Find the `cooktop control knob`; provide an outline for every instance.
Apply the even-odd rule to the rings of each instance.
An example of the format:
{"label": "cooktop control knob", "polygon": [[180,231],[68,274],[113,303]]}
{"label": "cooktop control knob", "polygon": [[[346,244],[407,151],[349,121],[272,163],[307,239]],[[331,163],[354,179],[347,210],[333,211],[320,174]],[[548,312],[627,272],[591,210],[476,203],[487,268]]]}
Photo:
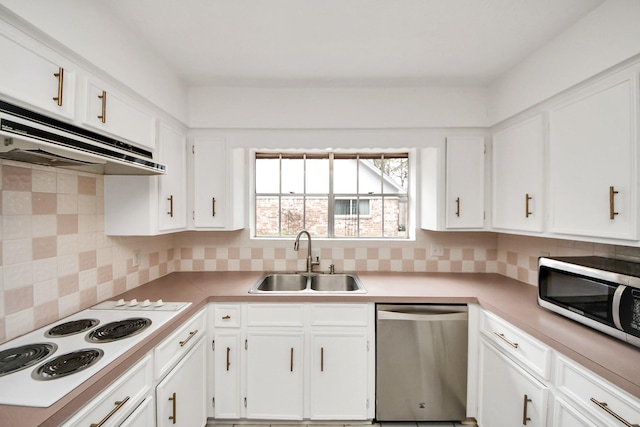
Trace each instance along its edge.
{"label": "cooktop control knob", "polygon": [[145,299],[141,304],[142,307],[147,307],[151,305],[151,303],[149,299]]}
{"label": "cooktop control knob", "polygon": [[164,303],[162,299],[159,299],[155,304],[156,307],[160,307],[164,305]]}
{"label": "cooktop control knob", "polygon": [[117,306],[115,307],[119,307],[125,305],[125,303],[124,298],[123,300],[122,298],[118,300],[115,305]]}
{"label": "cooktop control knob", "polygon": [[129,306],[133,307],[134,306],[138,305],[138,303],[137,299],[133,298],[135,299],[133,299],[129,302]]}

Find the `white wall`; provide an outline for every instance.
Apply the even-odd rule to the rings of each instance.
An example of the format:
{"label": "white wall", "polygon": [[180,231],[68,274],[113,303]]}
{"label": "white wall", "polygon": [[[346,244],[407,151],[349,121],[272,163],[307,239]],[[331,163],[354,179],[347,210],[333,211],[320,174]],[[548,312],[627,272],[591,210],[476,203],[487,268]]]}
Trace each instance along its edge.
{"label": "white wall", "polygon": [[131,32],[117,20],[112,18],[109,11],[102,7],[100,1],[54,0],[0,0],[0,5],[4,6],[46,34],[99,68],[107,74],[118,80],[182,122],[187,123],[187,87],[161,58],[153,53],[136,34]]}
{"label": "white wall", "polygon": [[551,42],[530,56],[490,86],[488,94],[488,124],[493,125],[603,71],[640,53],[640,0],[609,0],[564,32]]}
{"label": "white wall", "polygon": [[191,87],[189,97],[190,128],[303,129],[332,129],[450,127],[483,127],[487,125],[486,108],[486,92],[485,88],[469,87],[372,88],[275,88]]}

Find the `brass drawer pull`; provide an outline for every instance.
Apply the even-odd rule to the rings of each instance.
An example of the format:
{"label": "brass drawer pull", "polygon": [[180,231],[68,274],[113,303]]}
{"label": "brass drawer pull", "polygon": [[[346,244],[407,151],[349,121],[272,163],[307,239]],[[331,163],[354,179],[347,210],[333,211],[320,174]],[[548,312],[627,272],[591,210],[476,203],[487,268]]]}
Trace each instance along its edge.
{"label": "brass drawer pull", "polygon": [[290,351],[290,372],[293,372],[293,364],[294,348],[291,348]]}
{"label": "brass drawer pull", "polygon": [[230,352],[231,350],[228,346],[226,349],[226,370],[229,371],[230,369]]}
{"label": "brass drawer pull", "polygon": [[226,315],[222,317],[223,320],[227,320],[231,319],[231,316],[230,315]]}
{"label": "brass drawer pull", "polygon": [[97,116],[101,121],[103,124],[106,123],[106,108],[107,96],[107,92],[103,90],[101,95],[98,96],[99,99],[101,99],[101,108],[102,114],[99,116]]}
{"label": "brass drawer pull", "polygon": [[504,334],[496,332],[493,333],[500,338],[514,348],[518,348],[520,344],[516,343],[515,343],[506,338]]}
{"label": "brass drawer pull", "polygon": [[325,348],[321,347],[320,352],[320,369],[322,373],[324,370],[324,349]]}
{"label": "brass drawer pull", "polygon": [[173,215],[173,195],[170,195],[167,199],[167,200],[169,203],[169,210],[167,213],[172,219]]}
{"label": "brass drawer pull", "polygon": [[527,425],[527,421],[531,421],[531,418],[527,416],[528,403],[533,401],[530,399],[529,399],[527,394],[524,395],[523,406],[523,425]]}
{"label": "brass drawer pull", "polygon": [[592,397],[590,400],[602,409],[608,413],[627,427],[640,427],[640,425],[636,423],[637,424],[632,424],[626,420],[609,408],[606,402],[601,402]]}
{"label": "brass drawer pull", "polygon": [[197,328],[196,330],[189,332],[189,334],[188,338],[183,341],[180,341],[179,344],[182,347],[187,344],[187,342],[198,332]]}
{"label": "brass drawer pull", "polygon": [[174,392],[171,397],[168,398],[169,401],[172,401],[172,416],[168,416],[169,420],[172,420],[172,424],[176,424],[177,420],[177,407],[176,409],[177,403],[177,396],[175,392]]}
{"label": "brass drawer pull", "polygon": [[215,210],[216,205],[216,201],[215,197],[213,198],[212,199],[212,216],[215,217],[216,213],[216,208]]}
{"label": "brass drawer pull", "polygon": [[615,211],[615,195],[619,193],[620,192],[615,190],[614,186],[610,186],[609,192],[610,210],[610,220],[614,220],[616,215],[620,215],[618,214],[620,213]]}
{"label": "brass drawer pull", "polygon": [[530,212],[530,207],[529,203],[532,199],[532,197],[528,194],[530,193],[526,193],[525,198],[525,217],[528,218],[531,214],[532,216],[532,212]]}
{"label": "brass drawer pull", "polygon": [[52,99],[56,102],[58,106],[62,106],[63,104],[63,89],[64,75],[64,71],[63,67],[59,67],[59,71],[58,72],[53,74],[57,78],[58,82],[58,87],[57,96]]}
{"label": "brass drawer pull", "polygon": [[90,427],[100,427],[104,425],[117,411],[121,409],[121,408],[130,398],[131,397],[127,396],[122,400],[121,401],[117,401],[113,404],[117,405],[97,424],[94,423],[90,424]]}
{"label": "brass drawer pull", "polygon": [[459,197],[455,199],[456,205],[456,216],[459,217],[460,217],[460,197]]}

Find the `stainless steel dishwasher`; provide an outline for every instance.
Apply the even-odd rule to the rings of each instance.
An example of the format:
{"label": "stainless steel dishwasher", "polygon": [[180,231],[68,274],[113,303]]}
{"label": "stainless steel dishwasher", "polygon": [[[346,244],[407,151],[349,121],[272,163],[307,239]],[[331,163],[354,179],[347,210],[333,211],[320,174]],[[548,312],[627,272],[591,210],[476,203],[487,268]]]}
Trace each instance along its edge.
{"label": "stainless steel dishwasher", "polygon": [[468,326],[468,310],[466,305],[398,305],[377,304],[376,357],[376,421],[458,421],[466,418]]}

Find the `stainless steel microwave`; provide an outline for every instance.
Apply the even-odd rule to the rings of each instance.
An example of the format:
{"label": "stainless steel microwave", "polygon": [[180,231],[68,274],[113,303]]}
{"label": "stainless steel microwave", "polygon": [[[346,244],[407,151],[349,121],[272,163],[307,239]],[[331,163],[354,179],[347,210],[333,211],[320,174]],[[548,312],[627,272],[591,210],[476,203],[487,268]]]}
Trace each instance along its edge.
{"label": "stainless steel microwave", "polygon": [[579,257],[539,258],[538,269],[538,304],[543,307],[636,346],[640,347],[640,263],[594,256]]}

